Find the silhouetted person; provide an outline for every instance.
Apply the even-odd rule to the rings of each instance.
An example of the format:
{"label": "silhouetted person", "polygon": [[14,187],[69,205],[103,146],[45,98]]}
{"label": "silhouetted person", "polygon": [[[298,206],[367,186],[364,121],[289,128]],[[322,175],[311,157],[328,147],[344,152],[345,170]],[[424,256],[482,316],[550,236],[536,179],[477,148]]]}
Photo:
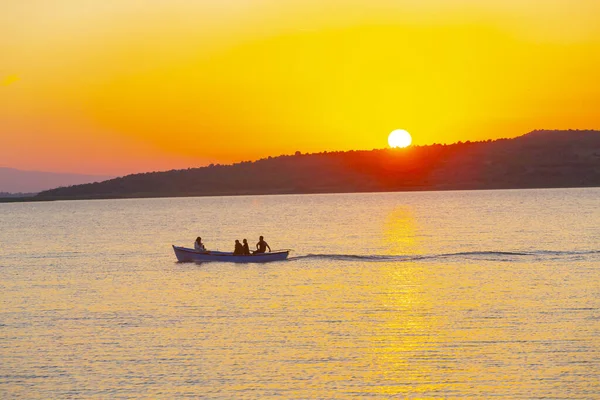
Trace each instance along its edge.
{"label": "silhouetted person", "polygon": [[271,251],[271,249],[267,242],[265,241],[264,240],[263,236],[261,236],[259,237],[259,241],[256,245],[257,249],[254,253],[256,254],[259,253],[265,253],[267,247],[269,250],[270,253]]}
{"label": "silhouetted person", "polygon": [[235,248],[233,254],[236,255],[242,255],[244,254],[244,250],[242,244],[238,241],[240,240],[235,240]]}
{"label": "silhouetted person", "polygon": [[248,244],[247,239],[243,239],[243,254],[245,255],[249,255],[251,254],[249,249],[249,245]]}
{"label": "silhouetted person", "polygon": [[206,252],[206,249],[204,245],[201,240],[201,237],[197,237],[197,238],[194,244],[195,251]]}

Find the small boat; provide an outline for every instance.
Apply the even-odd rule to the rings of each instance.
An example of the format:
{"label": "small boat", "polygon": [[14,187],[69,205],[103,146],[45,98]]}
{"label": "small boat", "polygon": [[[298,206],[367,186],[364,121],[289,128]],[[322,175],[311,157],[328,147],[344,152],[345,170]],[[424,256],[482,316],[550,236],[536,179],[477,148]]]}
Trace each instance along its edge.
{"label": "small boat", "polygon": [[261,263],[286,260],[289,254],[290,250],[278,250],[266,253],[253,254],[249,255],[235,255],[231,252],[210,251],[202,252],[189,248],[175,246],[173,245],[174,252],[179,262],[223,262],[246,263]]}

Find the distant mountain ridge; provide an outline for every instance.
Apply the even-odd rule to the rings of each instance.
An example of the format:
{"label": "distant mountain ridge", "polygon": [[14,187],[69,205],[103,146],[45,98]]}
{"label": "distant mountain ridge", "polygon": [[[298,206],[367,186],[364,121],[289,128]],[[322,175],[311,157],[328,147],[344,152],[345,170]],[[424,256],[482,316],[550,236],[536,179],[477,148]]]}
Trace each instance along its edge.
{"label": "distant mountain ridge", "polygon": [[18,193],[29,194],[64,186],[69,186],[86,183],[97,182],[113,178],[112,176],[105,176],[87,175],[68,173],[60,173],[36,171],[28,171],[5,167],[0,167],[0,192],[9,193],[13,194]]}
{"label": "distant mountain ridge", "polygon": [[417,146],[404,149],[386,149],[366,151],[331,152],[288,155],[227,165],[212,165],[207,167],[130,175],[102,182],[49,190],[38,194],[35,200],[191,196],[345,192],[475,189],[570,187],[600,186],[600,131],[537,131],[512,139],[504,139],[443,145]]}
{"label": "distant mountain ridge", "polygon": [[0,192],[0,198],[19,198],[32,197],[36,195],[38,193],[26,193],[18,192],[14,193],[10,192]]}

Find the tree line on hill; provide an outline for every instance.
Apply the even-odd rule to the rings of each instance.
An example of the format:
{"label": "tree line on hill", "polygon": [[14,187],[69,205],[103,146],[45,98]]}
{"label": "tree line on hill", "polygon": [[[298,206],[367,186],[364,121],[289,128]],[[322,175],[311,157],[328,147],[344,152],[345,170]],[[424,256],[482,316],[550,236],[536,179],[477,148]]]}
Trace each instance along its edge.
{"label": "tree line on hill", "polygon": [[365,151],[332,152],[286,155],[228,165],[212,165],[205,167],[130,175],[97,183],[84,184],[44,191],[35,196],[36,200],[190,196],[349,192],[522,188],[573,187],[600,186],[600,131],[543,131],[539,130],[513,139],[504,139],[443,145],[415,146],[403,149],[384,149]]}

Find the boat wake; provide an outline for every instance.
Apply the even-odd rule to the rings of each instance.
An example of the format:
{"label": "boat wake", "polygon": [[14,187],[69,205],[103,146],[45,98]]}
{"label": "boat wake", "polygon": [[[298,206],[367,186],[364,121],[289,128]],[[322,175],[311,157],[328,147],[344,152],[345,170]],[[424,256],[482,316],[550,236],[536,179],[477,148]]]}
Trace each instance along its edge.
{"label": "boat wake", "polygon": [[287,261],[311,260],[357,261],[364,262],[406,262],[426,260],[475,260],[498,261],[514,261],[530,259],[533,261],[566,259],[581,259],[595,255],[600,255],[600,251],[542,251],[520,252],[490,251],[474,251],[472,252],[460,252],[452,253],[413,255],[367,255],[345,254],[311,254],[289,257]]}

